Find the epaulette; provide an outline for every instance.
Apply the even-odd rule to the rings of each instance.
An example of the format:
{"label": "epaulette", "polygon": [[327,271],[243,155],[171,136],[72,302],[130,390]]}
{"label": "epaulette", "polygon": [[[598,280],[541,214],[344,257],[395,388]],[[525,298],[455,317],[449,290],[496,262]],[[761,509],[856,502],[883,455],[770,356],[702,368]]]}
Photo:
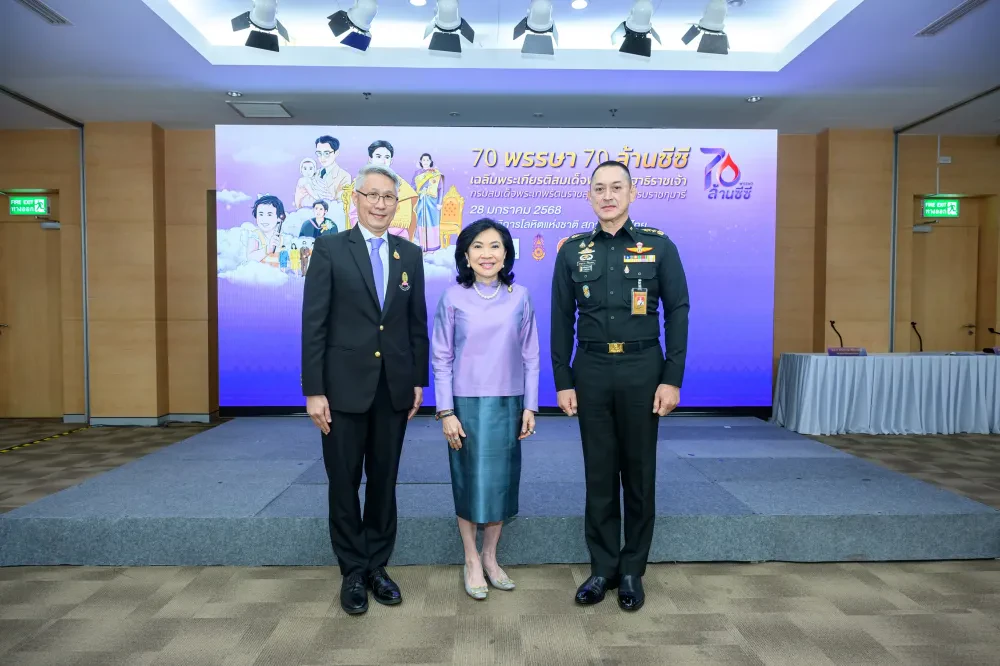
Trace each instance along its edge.
{"label": "epaulette", "polygon": [[642,227],[636,226],[635,229],[640,232],[652,235],[664,236],[665,234],[661,230],[649,227]]}
{"label": "epaulette", "polygon": [[567,238],[567,242],[573,240],[574,240],[588,236],[591,232],[587,231],[589,232],[584,232],[576,234],[573,235]]}

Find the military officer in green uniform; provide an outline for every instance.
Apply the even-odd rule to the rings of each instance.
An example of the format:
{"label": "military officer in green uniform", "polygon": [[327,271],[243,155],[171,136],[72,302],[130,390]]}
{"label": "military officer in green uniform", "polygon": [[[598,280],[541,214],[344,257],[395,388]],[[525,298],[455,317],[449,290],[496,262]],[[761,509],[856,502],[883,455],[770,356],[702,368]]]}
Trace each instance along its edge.
{"label": "military officer in green uniform", "polygon": [[[551,297],[551,354],[559,408],[568,415],[578,415],[584,456],[586,485],[585,534],[591,556],[591,576],[577,589],[576,602],[589,605],[602,601],[607,590],[618,589],[618,603],[623,610],[636,611],[645,603],[642,583],[654,528],[655,473],[658,419],[677,407],[684,373],[688,333],[689,298],[685,274],[676,245],[660,230],[636,226],[629,216],[629,204],[636,199],[636,190],[627,166],[611,160],[595,168],[587,196],[599,220],[593,231],[574,235],[563,244],[556,259]],[[621,523],[620,494],[624,500],[625,547],[620,547]],[[662,311],[667,354],[661,349],[659,317]],[[575,324],[577,345],[572,363]]]}

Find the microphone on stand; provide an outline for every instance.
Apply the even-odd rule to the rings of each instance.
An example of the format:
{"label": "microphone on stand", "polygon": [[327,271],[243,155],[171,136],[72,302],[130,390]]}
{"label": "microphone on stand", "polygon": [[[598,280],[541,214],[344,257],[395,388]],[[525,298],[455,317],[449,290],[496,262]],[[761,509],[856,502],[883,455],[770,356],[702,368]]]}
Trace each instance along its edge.
{"label": "microphone on stand", "polygon": [[918,338],[919,342],[919,351],[922,352],[923,350],[922,336],[920,334],[917,328],[916,322],[911,321],[911,326],[916,334]]}
{"label": "microphone on stand", "polygon": [[[1000,347],[988,347],[983,349],[983,352],[989,354],[1000,354]],[[1000,332],[998,332],[995,328],[991,327],[987,329],[992,334],[1000,336]]]}
{"label": "microphone on stand", "polygon": [[844,347],[843,339],[841,335],[835,326],[835,321],[830,319],[830,323],[831,327],[837,335],[840,343],[840,347]]}

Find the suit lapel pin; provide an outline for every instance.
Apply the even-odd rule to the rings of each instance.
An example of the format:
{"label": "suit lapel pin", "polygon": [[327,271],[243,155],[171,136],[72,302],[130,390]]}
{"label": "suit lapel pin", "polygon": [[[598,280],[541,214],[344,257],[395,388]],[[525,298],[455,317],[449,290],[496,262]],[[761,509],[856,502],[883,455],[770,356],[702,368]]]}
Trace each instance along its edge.
{"label": "suit lapel pin", "polygon": [[401,259],[400,258],[400,255],[399,255],[397,250],[394,250],[393,254],[393,258],[397,260]]}
{"label": "suit lapel pin", "polygon": [[408,277],[407,272],[403,271],[401,277],[400,289],[404,291],[408,291],[410,287],[408,281]]}

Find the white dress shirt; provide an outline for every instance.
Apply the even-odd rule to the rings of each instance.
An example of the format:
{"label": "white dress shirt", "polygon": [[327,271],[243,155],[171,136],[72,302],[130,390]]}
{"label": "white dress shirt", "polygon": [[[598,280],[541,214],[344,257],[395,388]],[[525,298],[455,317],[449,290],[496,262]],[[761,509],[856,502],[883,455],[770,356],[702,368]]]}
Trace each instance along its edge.
{"label": "white dress shirt", "polygon": [[[380,236],[384,241],[379,250],[379,256],[382,263],[383,271],[383,295],[387,294],[389,267],[389,260],[388,245],[389,235],[387,230]],[[372,246],[370,239],[377,237],[365,227],[359,223],[358,226],[364,239],[366,244],[367,253],[370,257]]]}

